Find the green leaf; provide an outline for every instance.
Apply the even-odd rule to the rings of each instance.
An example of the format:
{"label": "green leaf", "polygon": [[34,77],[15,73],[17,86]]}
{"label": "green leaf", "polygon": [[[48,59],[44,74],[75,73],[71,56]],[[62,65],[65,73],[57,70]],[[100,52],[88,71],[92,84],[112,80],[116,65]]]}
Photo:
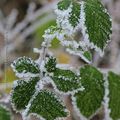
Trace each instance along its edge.
{"label": "green leaf", "polygon": [[21,77],[33,77],[35,75],[40,73],[39,65],[32,60],[31,58],[26,57],[23,57],[19,58],[15,61],[14,61],[12,65],[11,65],[16,74],[16,76]]}
{"label": "green leaf", "polygon": [[109,96],[110,100],[109,107],[111,110],[110,116],[111,116],[113,120],[117,120],[120,119],[120,75],[118,75],[112,72],[109,72],[108,81],[109,79],[109,92],[110,90]]}
{"label": "green leaf", "polygon": [[[69,3],[68,0],[63,0],[58,3],[58,10],[55,11],[58,17],[57,18],[57,24],[63,31],[60,33],[62,36],[63,37],[62,40],[66,39],[70,38],[68,39],[74,40],[75,38],[74,34],[76,33],[78,29],[81,30],[83,37],[83,42],[86,48],[90,49],[94,49],[100,53],[100,55],[103,55],[103,52],[105,48],[109,41],[110,37],[112,31],[111,30],[112,24],[111,19],[107,11],[99,0],[87,0],[79,2],[75,1],[77,0],[71,0]],[[66,46],[63,41],[61,44]],[[62,32],[64,32],[64,35],[61,34],[63,34]],[[75,47],[74,44],[73,46]],[[66,11],[66,15],[65,13]],[[80,40],[79,42],[81,42]],[[70,35],[67,35],[68,34]]]}
{"label": "green leaf", "polygon": [[64,70],[57,68],[54,72],[52,78],[53,82],[54,80],[55,86],[60,92],[69,93],[73,92],[80,89],[81,91],[82,88],[80,80],[80,77],[76,75],[76,74],[69,70]]}
{"label": "green leaf", "polygon": [[67,10],[70,5],[72,0],[63,0],[59,2],[58,5],[58,9],[61,10]]}
{"label": "green leaf", "polygon": [[51,56],[52,57],[49,57],[46,64],[45,65],[46,70],[49,72],[54,72],[56,69],[56,58],[55,58]]}
{"label": "green leaf", "polygon": [[87,29],[87,31],[86,31],[89,37],[90,43],[92,43],[95,45],[91,47],[97,48],[96,47],[100,49],[102,51],[103,51],[110,38],[109,35],[110,37],[111,31],[112,23],[110,19],[110,17],[106,11],[106,10],[99,0],[85,0],[84,4],[85,20],[85,25]]}
{"label": "green leaf", "polygon": [[72,26],[75,27],[79,24],[80,16],[80,4],[76,2],[72,2],[72,10],[70,14],[69,21]]}
{"label": "green leaf", "polygon": [[103,102],[104,92],[104,85],[103,74],[95,68],[91,66],[87,65],[83,67],[80,70],[81,82],[83,86],[86,89],[82,92],[79,92],[74,95],[74,96],[76,99],[76,103],[77,107],[82,114],[87,118],[91,117],[101,106],[102,100]]}
{"label": "green leaf", "polygon": [[90,51],[85,51],[83,55],[88,61],[92,61],[92,55]]}
{"label": "green leaf", "polygon": [[31,101],[29,106],[28,104],[28,107],[25,112],[25,117],[26,117],[30,114],[36,114],[45,119],[46,120],[53,120],[57,118],[60,118],[67,117],[68,113],[65,107],[57,97],[56,95],[51,92],[47,90],[42,90],[40,91],[34,96],[32,101]]}
{"label": "green leaf", "polygon": [[14,82],[14,84],[11,96],[11,101],[14,108],[15,109],[18,111],[22,110],[26,108],[26,106],[34,93],[35,93],[35,86],[39,80],[41,78],[37,77],[36,78],[32,78],[29,80],[19,80]]}
{"label": "green leaf", "polygon": [[11,120],[11,115],[9,110],[6,109],[8,108],[6,108],[2,105],[0,105],[0,120]]}

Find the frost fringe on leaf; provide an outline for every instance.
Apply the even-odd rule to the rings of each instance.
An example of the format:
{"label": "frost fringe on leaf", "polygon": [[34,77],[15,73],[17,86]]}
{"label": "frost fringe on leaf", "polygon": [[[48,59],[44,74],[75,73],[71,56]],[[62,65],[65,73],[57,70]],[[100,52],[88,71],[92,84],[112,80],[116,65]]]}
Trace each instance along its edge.
{"label": "frost fringe on leaf", "polygon": [[21,78],[26,77],[35,77],[39,75],[40,70],[39,69],[39,65],[32,60],[31,58],[26,57],[23,57],[19,58],[12,63],[11,66],[12,67],[14,72],[15,72],[17,77]]}

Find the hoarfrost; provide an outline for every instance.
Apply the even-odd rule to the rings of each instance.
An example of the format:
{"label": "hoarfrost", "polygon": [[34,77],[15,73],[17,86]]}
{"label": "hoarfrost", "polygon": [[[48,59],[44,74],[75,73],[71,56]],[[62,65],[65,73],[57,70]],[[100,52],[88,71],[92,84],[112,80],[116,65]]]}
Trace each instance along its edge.
{"label": "hoarfrost", "polygon": [[72,5],[73,7],[72,3],[68,9],[63,11],[58,9],[56,5],[55,12],[57,16],[57,25],[64,30],[65,30],[66,34],[72,35],[74,30],[70,23],[69,22],[69,17],[72,10]]}
{"label": "hoarfrost", "polygon": [[104,111],[105,113],[104,120],[112,120],[112,118],[110,116],[111,109],[110,111],[109,106],[109,99],[110,101],[109,94],[109,84],[106,73],[104,76],[104,80],[105,94],[103,103],[104,107]]}
{"label": "hoarfrost", "polygon": [[74,96],[74,93],[72,96],[72,104],[75,111],[80,118],[82,120],[86,120],[88,119],[84,117],[81,113],[77,106],[76,99]]}
{"label": "hoarfrost", "polygon": [[27,106],[26,105],[26,109],[21,113],[22,115],[23,120],[29,119],[30,116],[28,116],[28,112],[31,106],[31,104],[38,94],[40,92],[38,91],[37,90],[30,100]]}

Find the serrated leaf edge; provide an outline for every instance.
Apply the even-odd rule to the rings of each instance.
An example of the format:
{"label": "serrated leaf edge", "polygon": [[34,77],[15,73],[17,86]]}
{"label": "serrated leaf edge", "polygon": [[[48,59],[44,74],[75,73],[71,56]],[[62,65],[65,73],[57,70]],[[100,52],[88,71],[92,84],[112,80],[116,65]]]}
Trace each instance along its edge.
{"label": "serrated leaf edge", "polygon": [[[76,97],[75,98],[73,93],[72,96],[71,96],[73,108],[77,114],[81,119],[82,120],[89,120],[93,118],[97,113],[99,113],[100,110],[102,106],[95,111],[95,113],[94,113],[88,118],[83,115],[80,110],[77,106],[76,100],[77,102]],[[104,119],[107,120],[109,119]],[[102,102],[102,101],[101,100],[101,102]]]}
{"label": "serrated leaf edge", "polygon": [[[46,119],[42,117],[42,116],[35,113],[30,113],[28,116],[27,114],[31,105],[32,102],[36,97],[39,93],[41,91],[45,89],[43,89],[39,91],[37,89],[36,91],[30,100],[27,106],[26,105],[26,109],[21,113],[22,115],[23,120],[26,120],[28,118],[29,119],[31,115],[35,115],[38,119],[39,118],[43,120],[47,120]],[[70,112],[66,109],[64,109],[64,112],[67,112],[68,114],[66,117],[58,117],[54,120],[61,119],[62,120],[64,118],[64,119],[70,116]],[[61,100],[56,97],[58,96],[53,93],[55,98],[64,106],[65,106]],[[52,91],[48,90],[46,91],[50,92]]]}
{"label": "serrated leaf edge", "polygon": [[[85,26],[85,22],[86,18],[85,20],[86,15],[84,10],[85,8],[85,3],[83,0],[81,3],[81,7],[80,20],[80,26],[82,33],[84,37],[83,43],[84,41],[86,45],[92,49],[94,49],[101,55],[99,56],[103,56],[104,55],[104,51],[107,45],[111,40],[108,40],[106,45],[104,47],[102,51],[101,48],[100,48],[94,44],[94,43],[89,40],[89,37],[86,25]],[[110,16],[110,15],[109,14],[105,8],[106,13]],[[111,38],[111,34],[110,33],[109,38]],[[112,21],[111,18],[111,16],[110,19],[110,21]]]}
{"label": "serrated leaf edge", "polygon": [[74,95],[73,93],[71,97],[73,108],[77,114],[81,119],[82,120],[87,120],[87,118],[81,114],[80,110],[77,106],[76,99],[74,96]]}
{"label": "serrated leaf edge", "polygon": [[[46,81],[47,84],[49,78],[49,83],[51,83],[55,91],[56,92],[62,95],[68,95],[76,93],[79,91],[83,91],[84,89],[84,88],[81,84],[81,87],[74,90],[68,91],[69,92],[64,92],[58,89],[56,83],[55,85],[54,79],[53,81],[51,77],[54,76],[54,73],[47,73],[49,77],[48,76],[46,80],[43,81]],[[56,67],[63,70],[69,70],[73,71],[73,68],[69,68],[67,69],[62,66],[62,67],[61,69],[60,64],[57,64]],[[45,78],[44,77],[44,79],[45,79]]]}
{"label": "serrated leaf edge", "polygon": [[55,91],[60,94],[63,95],[68,95],[76,93],[79,91],[83,91],[84,89],[84,87],[82,85],[80,88],[73,90],[72,91],[64,92],[58,89],[57,86],[53,80],[51,79],[50,81],[53,86]]}
{"label": "serrated leaf edge", "polygon": [[20,113],[24,110],[17,110],[14,103],[12,102],[12,98],[14,91],[15,90],[11,90],[10,95],[10,102],[13,110],[17,112],[15,113]]}
{"label": "serrated leaf edge", "polygon": [[[12,102],[12,98],[14,91],[14,90],[18,85],[18,83],[17,82],[21,80],[14,80],[16,81],[13,82],[13,86],[12,89],[10,93],[10,102],[12,107],[15,112],[16,110],[16,113],[22,113],[24,111],[22,110],[17,110],[14,103]],[[28,82],[32,81],[32,79],[26,78],[27,79],[23,79],[22,81]],[[39,81],[38,80],[38,82],[39,82]]]}
{"label": "serrated leaf edge", "polygon": [[[38,77],[40,75],[38,74],[34,74],[29,72],[25,73],[24,72],[20,73],[17,71],[14,65],[15,65],[17,61],[23,58],[27,58],[28,57],[22,56],[24,57],[21,57],[13,61],[13,63],[11,65],[12,68],[18,78],[25,78],[30,77],[28,78],[33,77]],[[31,62],[32,61],[36,68],[37,67],[38,67],[37,63],[35,62],[30,58],[28,58]]]}
{"label": "serrated leaf edge", "polygon": [[[98,113],[101,108],[101,107],[97,109],[95,113],[94,113],[88,118],[87,118],[82,114],[80,110],[77,106],[77,102],[75,101],[77,101],[75,95],[74,97],[75,93],[73,93],[72,95],[71,93],[71,98],[73,107],[78,116],[83,120],[87,120],[92,118],[92,117]],[[86,66],[90,66],[95,68],[99,71],[101,71],[101,69],[94,67],[96,66],[88,65],[83,65],[78,69],[85,68]],[[101,101],[101,105],[105,104],[103,103],[105,102]],[[105,75],[105,77],[104,80],[106,77]],[[102,72],[102,74],[103,74],[103,73]],[[85,88],[84,87],[84,89],[85,89]],[[78,92],[79,92],[79,91],[78,90]],[[105,120],[106,120],[106,119],[105,118]],[[111,120],[111,119],[110,118],[110,120]]]}

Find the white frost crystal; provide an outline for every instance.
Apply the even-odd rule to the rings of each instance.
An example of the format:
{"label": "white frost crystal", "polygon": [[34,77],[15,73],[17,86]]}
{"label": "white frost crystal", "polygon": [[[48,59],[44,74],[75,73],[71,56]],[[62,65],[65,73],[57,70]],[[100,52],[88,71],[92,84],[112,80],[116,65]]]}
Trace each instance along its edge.
{"label": "white frost crystal", "polygon": [[110,102],[109,93],[109,83],[107,77],[107,75],[104,75],[104,81],[105,93],[103,105],[104,105],[104,109],[105,113],[104,120],[112,120],[110,116],[110,112],[111,110],[109,108],[109,100]]}
{"label": "white frost crystal", "polygon": [[69,22],[69,17],[72,10],[72,3],[68,9],[63,11],[58,9],[58,8],[56,5],[55,12],[57,16],[57,25],[63,29],[64,30],[66,31],[63,31],[67,33],[66,34],[70,35],[68,34],[72,35],[73,33],[73,28]]}

